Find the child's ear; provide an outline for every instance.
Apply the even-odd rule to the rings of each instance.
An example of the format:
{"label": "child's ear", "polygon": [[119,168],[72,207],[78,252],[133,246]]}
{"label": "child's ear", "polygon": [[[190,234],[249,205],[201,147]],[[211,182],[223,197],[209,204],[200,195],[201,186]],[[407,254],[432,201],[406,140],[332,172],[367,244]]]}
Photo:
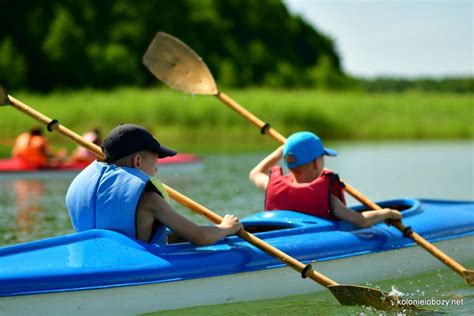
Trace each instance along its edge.
{"label": "child's ear", "polygon": [[320,169],[322,166],[322,162],[320,161],[322,161],[321,157],[319,157],[313,161],[314,165],[315,170],[316,169]]}
{"label": "child's ear", "polygon": [[138,153],[137,155],[134,155],[133,158],[133,166],[138,168],[139,167],[141,166],[141,157]]}

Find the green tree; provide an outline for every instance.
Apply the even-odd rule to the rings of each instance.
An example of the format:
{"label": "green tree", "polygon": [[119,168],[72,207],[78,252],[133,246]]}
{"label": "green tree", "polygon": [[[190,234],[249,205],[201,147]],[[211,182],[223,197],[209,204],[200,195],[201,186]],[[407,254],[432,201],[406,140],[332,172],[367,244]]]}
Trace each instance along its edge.
{"label": "green tree", "polygon": [[26,63],[23,54],[19,53],[10,37],[6,37],[3,41],[0,41],[0,83],[7,84],[9,88],[18,88],[22,86],[26,81]]}
{"label": "green tree", "polygon": [[322,56],[319,61],[317,65],[310,68],[307,72],[307,77],[310,84],[318,89],[325,90],[331,90],[347,88],[353,84],[349,78],[335,67],[332,63],[331,59],[327,56]]}
{"label": "green tree", "polygon": [[[322,56],[327,56],[335,70],[341,72],[339,58],[334,49],[332,40],[312,27],[299,17],[291,16],[281,0],[182,0],[178,1],[154,0],[126,0],[106,1],[84,0],[43,1],[26,0],[12,1],[0,0],[0,12],[9,12],[0,18],[0,42],[4,43],[5,38],[11,38],[8,58],[19,56],[17,62],[23,63],[23,79],[16,80],[14,84],[45,91],[58,87],[110,87],[123,84],[142,85],[156,84],[156,79],[144,69],[141,63],[142,55],[157,31],[165,31],[183,40],[204,58],[217,81],[237,87],[267,84],[282,86],[299,86],[306,83],[302,75],[309,68],[319,63]],[[11,62],[5,57],[2,63]]]}
{"label": "green tree", "polygon": [[60,80],[56,80],[59,84],[67,86],[72,85],[79,85],[87,79],[87,73],[85,65],[87,66],[87,60],[84,53],[85,42],[86,36],[83,30],[75,20],[69,9],[59,6],[56,8],[56,14],[50,25],[50,29],[43,42],[42,51],[53,75]]}

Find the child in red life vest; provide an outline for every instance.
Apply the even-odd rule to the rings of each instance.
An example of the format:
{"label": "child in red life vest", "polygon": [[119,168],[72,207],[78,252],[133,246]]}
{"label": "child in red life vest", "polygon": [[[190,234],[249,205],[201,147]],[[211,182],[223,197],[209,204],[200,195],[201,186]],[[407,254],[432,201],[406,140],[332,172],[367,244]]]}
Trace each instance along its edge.
{"label": "child in red life vest", "polygon": [[[250,180],[259,188],[266,192],[265,210],[291,210],[329,219],[344,220],[359,227],[368,227],[388,219],[401,219],[401,213],[392,209],[387,209],[358,212],[346,207],[342,186],[337,175],[324,167],[324,156],[336,156],[336,151],[324,147],[318,136],[309,132],[298,132],[289,137],[284,146],[280,147],[256,165],[249,175]],[[288,175],[283,175],[281,167],[275,166],[282,157],[290,171]]]}

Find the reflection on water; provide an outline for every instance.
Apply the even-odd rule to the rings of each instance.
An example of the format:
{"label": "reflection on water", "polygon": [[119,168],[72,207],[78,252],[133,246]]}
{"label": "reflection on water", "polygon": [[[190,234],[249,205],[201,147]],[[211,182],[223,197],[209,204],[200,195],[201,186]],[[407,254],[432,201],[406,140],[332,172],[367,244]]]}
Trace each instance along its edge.
{"label": "reflection on water", "polygon": [[32,177],[28,175],[13,177],[14,175],[0,176],[0,244],[9,244],[23,242],[42,238],[53,235],[72,232],[64,202],[64,198],[67,187],[72,179],[71,174],[62,176],[52,175],[36,176]]}
{"label": "reflection on water", "polygon": [[15,193],[15,218],[17,226],[17,231],[22,235],[32,233],[35,227],[35,222],[34,218],[38,216],[42,209],[41,201],[44,189],[42,181],[38,180],[19,179],[14,181],[13,185]]}

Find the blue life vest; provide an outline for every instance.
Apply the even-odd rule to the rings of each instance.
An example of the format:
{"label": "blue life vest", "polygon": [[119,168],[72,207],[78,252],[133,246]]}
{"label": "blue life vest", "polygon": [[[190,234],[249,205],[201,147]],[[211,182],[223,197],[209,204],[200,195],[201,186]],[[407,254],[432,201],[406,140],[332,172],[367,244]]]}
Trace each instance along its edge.
{"label": "blue life vest", "polygon": [[[91,229],[104,229],[116,231],[136,239],[136,216],[137,206],[144,189],[150,177],[137,168],[119,167],[115,165],[94,161],[77,176],[71,184],[66,195],[66,203],[74,230],[78,232]],[[150,242],[162,244],[166,244],[166,227],[160,225]]]}

